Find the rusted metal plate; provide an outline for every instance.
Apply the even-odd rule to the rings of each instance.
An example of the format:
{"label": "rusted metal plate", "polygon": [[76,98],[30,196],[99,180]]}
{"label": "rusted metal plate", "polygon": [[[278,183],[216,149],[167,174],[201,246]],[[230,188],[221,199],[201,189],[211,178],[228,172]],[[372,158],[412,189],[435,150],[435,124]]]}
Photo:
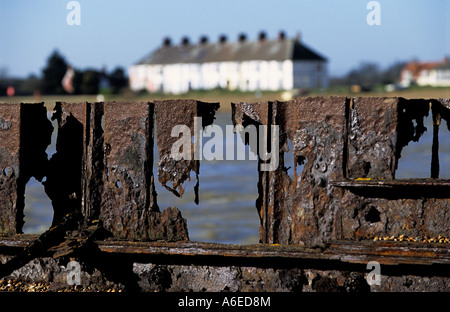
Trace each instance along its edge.
{"label": "rusted metal plate", "polygon": [[[184,157],[180,159],[173,159],[172,150],[175,142],[179,140],[181,134],[177,132],[172,134],[176,126],[183,126],[179,129],[184,129],[188,130],[189,134],[195,138],[199,138],[200,131],[207,126],[213,124],[215,112],[219,107],[219,103],[207,103],[189,99],[187,100],[177,100],[155,101],[158,154],[159,152],[158,172],[158,180],[163,186],[177,196],[181,197],[184,192],[183,184],[186,180],[190,180],[190,173],[192,170],[196,174],[197,184],[194,189],[196,196],[196,201],[198,204],[198,176],[200,163],[195,151],[202,146],[195,146],[199,141],[193,143],[189,137],[190,151],[181,151],[189,157]],[[201,122],[195,126],[195,117],[201,118]],[[172,186],[167,184],[172,182]]]}
{"label": "rusted metal plate", "polygon": [[53,114],[52,119],[56,119],[58,122],[58,127],[62,128],[68,123],[72,123],[71,119],[75,119],[75,120],[83,125],[82,137],[85,137],[86,131],[86,126],[87,116],[90,104],[86,102],[75,103],[57,102],[53,110]]}
{"label": "rusted metal plate", "polygon": [[[356,173],[353,178],[360,178],[350,181],[336,181],[330,183],[338,187],[345,187],[345,192],[342,198],[341,218],[342,228],[339,238],[344,239],[357,239],[372,238],[376,236],[393,236],[406,235],[414,237],[449,235],[450,213],[449,188],[448,181],[437,179],[411,180],[398,180],[394,179],[398,161],[401,157],[402,149],[412,141],[418,141],[425,131],[424,118],[431,113],[433,108],[445,117],[449,110],[440,102],[431,100],[411,100],[399,99],[396,107],[389,104],[386,99],[368,110],[381,111],[370,118],[369,128],[385,132],[379,132],[375,143],[378,147],[365,147],[374,150],[385,150],[390,151],[385,156],[383,152],[379,153],[380,157],[372,157],[369,168],[377,167],[378,174],[367,175],[362,171],[359,177]],[[391,120],[392,125],[387,125],[386,111],[388,116],[397,114],[397,118]],[[430,177],[438,173],[438,168],[435,163],[430,170]],[[365,143],[363,134],[361,140],[362,144],[370,146],[371,138]],[[362,124],[365,117],[360,114],[358,122]],[[437,153],[433,148],[432,154]],[[383,129],[390,129],[386,133]],[[390,130],[395,126],[395,131]],[[439,161],[433,156],[434,161]]]}
{"label": "rusted metal plate", "polygon": [[39,237],[39,235],[35,234],[22,234],[18,235],[0,236],[0,247],[5,247],[24,248],[28,246],[28,245]]}
{"label": "rusted metal plate", "polygon": [[350,178],[366,178],[393,179],[395,174],[396,164],[396,146],[398,118],[398,106],[399,100],[396,98],[375,98],[366,97],[362,98],[355,98],[350,100],[348,122],[347,177]]}
{"label": "rusted metal plate", "polygon": [[104,103],[88,103],[86,115],[87,119],[86,124],[83,159],[82,176],[82,213],[87,224],[99,219],[102,200],[103,181],[104,161],[104,134],[103,127]]}
{"label": "rusted metal plate", "polygon": [[332,181],[330,182],[332,186],[336,186],[352,188],[370,188],[374,187],[381,188],[390,188],[401,187],[405,188],[414,187],[428,188],[441,187],[450,187],[450,180],[442,179],[444,180],[436,179],[411,179],[389,180],[366,180],[363,179],[359,180],[352,180]]}
{"label": "rusted metal plate", "polygon": [[[438,143],[441,120],[449,120],[449,100],[407,100],[399,98],[370,98],[316,97],[312,98],[299,98],[286,102],[242,103],[232,105],[233,122],[244,127],[248,125],[267,126],[268,133],[273,133],[270,126],[279,127],[278,136],[265,138],[264,147],[278,147],[269,152],[277,153],[278,166],[272,170],[259,172],[257,207],[261,222],[260,237],[266,243],[300,244],[313,245],[337,239],[357,240],[386,235],[435,236],[440,234],[448,236],[450,217],[448,186],[444,180],[408,181],[395,181],[395,170],[403,148],[410,142],[419,140],[424,131],[424,117],[433,114],[433,156],[430,173],[434,177],[439,175]],[[158,179],[168,190],[181,197],[184,190],[183,184],[193,171],[198,177],[200,161],[196,157],[197,144],[188,137],[189,159],[174,159],[172,150],[179,137],[173,132],[176,126],[183,126],[194,138],[202,128],[212,124],[219,103],[205,103],[193,100],[169,100],[152,103],[57,103],[54,116],[58,121],[57,153],[47,162],[45,151],[51,131],[43,105],[17,104],[15,113],[11,115],[12,106],[2,106],[0,125],[2,138],[1,163],[3,192],[11,192],[3,198],[2,210],[15,204],[12,221],[2,216],[4,224],[12,224],[1,229],[6,233],[15,233],[21,229],[21,208],[25,183],[33,175],[39,180],[46,176],[45,189],[52,201],[55,212],[54,222],[69,212],[80,209],[87,221],[101,219],[116,238],[147,240],[184,240],[188,238],[186,224],[178,209],[171,207],[161,213],[157,204],[152,169],[156,117],[157,139],[159,152]],[[294,162],[288,165],[283,158],[291,145]],[[16,180],[15,190],[8,188],[7,179]],[[287,174],[288,167],[295,167],[293,178]],[[269,161],[260,159],[259,166],[267,165]],[[202,122],[196,125],[195,120],[200,117]],[[194,189],[198,196],[198,182]],[[13,140],[18,135],[20,144]],[[257,143],[250,148],[261,148]]]}
{"label": "rusted metal plate", "polygon": [[[24,196],[26,183],[33,177],[39,182],[43,181],[44,176],[48,176],[48,157],[46,150],[51,141],[51,136],[53,131],[53,127],[47,117],[47,110],[43,103],[35,103],[31,104],[21,103],[20,155],[20,170],[18,184],[19,190],[19,194],[24,194],[20,196]],[[23,208],[18,208],[18,223],[17,231],[21,234],[24,221]]]}
{"label": "rusted metal plate", "polygon": [[[284,229],[273,243],[299,243],[314,244],[334,238],[340,197],[340,191],[336,192],[329,184],[330,180],[343,176],[345,127],[347,98],[342,97],[326,97],[322,98],[299,98],[285,103],[281,103],[276,107],[280,112],[279,107],[283,108],[282,113],[277,114],[276,123],[280,125],[280,133],[286,133],[288,139],[292,142],[295,164],[280,164],[278,171],[273,172],[274,180],[270,189],[279,191],[280,195],[273,194],[273,201],[275,206],[284,204],[285,220],[279,221]],[[283,167],[296,166],[301,162],[305,163],[302,172],[297,172],[294,181],[290,180]],[[284,191],[283,182],[289,185],[288,192]],[[284,145],[282,135],[280,135],[280,146]],[[280,161],[283,156],[280,152]]]}
{"label": "rusted metal plate", "polygon": [[437,99],[438,103],[439,101],[441,105],[445,108],[449,110],[450,110],[450,98],[441,98]]}
{"label": "rusted metal plate", "polygon": [[145,102],[138,103],[134,102],[125,103],[113,102],[105,102],[104,107],[104,116],[103,189],[101,199],[101,205],[100,218],[103,222],[106,229],[112,233],[116,238],[142,240],[166,240],[171,241],[188,240],[188,235],[186,222],[177,208],[168,208],[161,213],[157,204],[153,173],[154,104]]}
{"label": "rusted metal plate", "polygon": [[0,106],[0,234],[15,234],[17,230],[17,217],[19,206],[21,206],[20,201],[23,203],[23,194],[18,194],[19,162],[20,136],[20,116],[21,104],[5,104],[1,103]]}
{"label": "rusted metal plate", "polygon": [[86,132],[88,128],[88,117],[89,103],[74,103],[56,102],[52,119],[58,121],[58,128],[56,146],[56,153],[48,160],[47,180],[44,182],[45,190],[52,202],[54,213],[52,225],[56,225],[65,215],[74,211],[81,211],[82,200],[83,196],[82,187],[82,183],[83,167],[86,162]]}
{"label": "rusted metal plate", "polygon": [[[450,264],[450,249],[449,244],[404,242],[342,241],[332,241],[326,245],[316,246],[314,248],[292,244],[287,245],[269,244],[242,245],[194,242],[146,242],[114,241],[94,241],[101,252],[119,254],[142,255],[159,255],[193,257],[203,257],[212,256],[262,259],[266,258],[309,260],[313,259],[320,260],[336,260],[341,262],[366,264],[370,261],[377,261],[381,264],[392,265],[406,264],[415,265]],[[19,235],[21,236],[0,237],[0,247],[26,248],[37,237],[33,235]]]}
{"label": "rusted metal plate", "polygon": [[100,210],[103,173],[103,103],[73,103],[57,102],[54,109],[53,119],[58,120],[58,133],[56,147],[56,152],[49,161],[47,180],[44,184],[47,192],[52,201],[54,216],[53,225],[66,214],[76,210],[82,212],[85,217],[86,221],[98,219]]}
{"label": "rusted metal plate", "polygon": [[53,127],[47,117],[47,110],[43,103],[21,103],[21,134],[20,141],[21,145],[20,156],[21,165],[20,163],[21,176],[26,184],[30,177],[34,177],[40,182],[46,174],[47,168],[48,156],[46,150],[51,141],[51,136],[53,131]]}
{"label": "rusted metal plate", "polygon": [[152,138],[153,130],[153,115],[151,111],[152,104],[144,102],[138,103],[107,102],[104,106],[104,133],[103,190],[100,217],[103,221],[106,229],[112,232],[115,237],[130,239],[145,239],[147,235],[147,220],[149,211],[157,209],[154,189],[152,172],[153,156],[152,152],[153,142]]}
{"label": "rusted metal plate", "polygon": [[[233,104],[233,122],[246,126],[242,121],[250,119],[247,123],[254,122],[265,125],[279,125],[279,164],[277,170],[271,171],[259,172],[259,197],[257,201],[257,207],[261,219],[260,240],[265,243],[315,243],[324,240],[330,236],[336,208],[335,202],[339,197],[335,199],[327,181],[343,176],[344,132],[345,128],[346,98],[342,97],[331,97],[327,98],[299,98],[288,102],[248,103]],[[291,141],[294,158],[294,164],[285,164],[284,159],[284,154],[287,149],[287,140]],[[303,172],[296,172],[293,180],[288,176],[286,167],[295,167],[304,164]]]}
{"label": "rusted metal plate", "polygon": [[[170,207],[161,212],[157,204],[152,168],[155,131],[160,155],[158,170],[159,181],[175,194],[182,196],[184,182],[190,178],[190,172],[199,173],[199,163],[195,156],[196,146],[189,136],[190,159],[173,159],[172,148],[179,138],[173,135],[174,126],[183,125],[194,136],[204,127],[212,123],[219,104],[186,100],[162,101],[155,103],[58,103],[53,117],[58,119],[57,152],[48,163],[45,152],[51,132],[43,104],[0,104],[0,234],[10,235],[21,231],[23,212],[23,194],[26,181],[32,176],[40,180],[47,175],[46,187],[55,209],[55,218],[73,210],[82,212],[87,223],[99,219],[93,226],[103,232],[102,224],[114,236],[111,240],[93,241],[102,238],[67,236],[66,227],[59,228],[56,242],[52,230],[47,231],[48,237],[24,236],[0,237],[1,252],[13,254],[23,247],[25,257],[17,265],[45,251],[53,252],[53,256],[68,256],[85,244],[92,244],[105,255],[149,256],[138,258],[165,260],[205,264],[217,267],[217,263],[231,267],[245,259],[263,264],[272,270],[274,261],[285,260],[291,265],[319,262],[363,265],[374,260],[384,265],[410,265],[423,275],[450,263],[450,251],[448,244],[426,243],[434,240],[425,239],[421,242],[371,241],[375,237],[450,237],[450,214],[449,181],[438,179],[395,180],[395,170],[403,148],[410,142],[419,140],[424,132],[424,118],[431,113],[433,120],[433,154],[430,173],[433,178],[439,175],[438,140],[443,118],[449,127],[450,100],[407,100],[399,98],[369,98],[320,97],[316,98],[300,98],[286,102],[242,103],[232,105],[232,120],[236,125],[279,126],[278,138],[269,137],[250,148],[277,147],[279,164],[274,170],[259,170],[257,209],[261,220],[261,241],[283,245],[262,244],[246,246],[187,242],[188,236],[186,221],[176,207]],[[288,164],[284,159],[290,145],[295,162]],[[78,222],[78,217],[73,219],[79,233],[90,228]],[[448,273],[439,271],[431,274],[440,277],[448,277]],[[288,175],[287,167],[295,167],[293,178]],[[195,117],[202,117],[203,124],[195,126]],[[258,165],[268,164],[269,160],[260,159]],[[195,269],[188,274],[195,275]]]}
{"label": "rusted metal plate", "polygon": [[450,264],[450,250],[448,246],[433,244],[428,245],[417,243],[356,242],[344,241],[332,242],[326,246],[314,248],[295,245],[272,245],[268,244],[248,245],[241,245],[206,243],[189,242],[171,243],[142,243],[97,241],[97,245],[102,252],[113,253],[118,253],[177,256],[195,257],[210,256],[249,258],[261,259],[266,258],[309,260],[313,259],[320,260],[336,260],[344,262],[366,264],[370,261],[377,261],[381,264],[391,265],[406,264],[418,264],[422,265],[441,264]]}
{"label": "rusted metal plate", "polygon": [[[281,128],[279,138],[280,164],[276,171],[259,173],[257,208],[261,219],[260,240],[266,243],[290,243],[311,245],[336,239],[356,240],[378,236],[405,235],[428,236],[448,235],[450,218],[450,204],[448,198],[448,185],[443,180],[411,181],[395,181],[395,172],[402,150],[409,142],[419,140],[424,131],[424,117],[428,115],[433,107],[433,119],[448,118],[448,100],[408,100],[397,98],[363,98],[319,97],[315,98],[300,98],[286,102],[248,103],[233,104],[233,122],[240,125],[251,124],[277,125]],[[293,148],[294,164],[287,164],[283,161],[289,139]],[[304,164],[302,172],[294,171],[294,180],[289,177],[285,168],[298,166]],[[438,175],[438,165],[432,165],[431,175]],[[435,164],[439,158],[434,157]]]}
{"label": "rusted metal plate", "polygon": [[23,217],[25,185],[31,177],[35,177],[40,182],[46,174],[47,164],[47,158],[46,149],[50,142],[53,129],[50,122],[47,118],[47,113],[46,109],[42,103],[30,104],[23,103],[19,104],[0,104],[0,234],[7,234],[21,233],[24,222]]}

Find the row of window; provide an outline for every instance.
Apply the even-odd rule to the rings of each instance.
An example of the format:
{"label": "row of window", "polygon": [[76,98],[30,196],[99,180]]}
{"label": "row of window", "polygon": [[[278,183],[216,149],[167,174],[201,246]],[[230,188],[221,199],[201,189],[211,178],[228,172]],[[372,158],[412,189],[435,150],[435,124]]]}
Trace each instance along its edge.
{"label": "row of window", "polygon": [[150,92],[184,93],[192,89],[210,89],[219,88],[240,89],[244,91],[290,89],[300,87],[318,87],[326,85],[327,77],[323,65],[319,62],[293,62],[288,60],[283,62],[271,61],[253,61],[237,63],[235,62],[192,64],[152,65],[138,65],[130,68],[130,85],[134,91],[146,89]]}

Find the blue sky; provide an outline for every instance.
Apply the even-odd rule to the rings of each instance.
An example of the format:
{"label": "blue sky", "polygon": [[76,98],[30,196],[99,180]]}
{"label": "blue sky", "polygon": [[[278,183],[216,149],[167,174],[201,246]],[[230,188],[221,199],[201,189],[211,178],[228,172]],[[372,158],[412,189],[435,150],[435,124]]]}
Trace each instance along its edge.
{"label": "blue sky", "polygon": [[56,49],[63,55],[70,64],[79,69],[106,67],[109,71],[118,66],[126,68],[158,47],[165,36],[171,37],[173,42],[178,43],[184,35],[196,43],[201,35],[207,35],[210,41],[216,41],[221,34],[226,34],[233,42],[242,31],[251,39],[255,39],[260,31],[264,30],[270,38],[275,38],[281,29],[289,37],[293,37],[299,32],[304,43],[327,57],[331,75],[341,75],[365,61],[376,62],[384,68],[396,61],[416,59],[423,61],[441,60],[445,55],[450,55],[450,0],[380,0],[381,25],[369,26],[365,20],[370,11],[365,7],[370,0],[278,0],[274,1],[258,0],[228,0],[224,1],[198,0],[183,1],[179,0],[78,0],[80,7],[81,25],[67,25],[66,18],[70,11],[65,8],[69,0],[0,0],[0,68],[7,69],[8,76],[25,77],[32,73],[40,76],[49,55]]}

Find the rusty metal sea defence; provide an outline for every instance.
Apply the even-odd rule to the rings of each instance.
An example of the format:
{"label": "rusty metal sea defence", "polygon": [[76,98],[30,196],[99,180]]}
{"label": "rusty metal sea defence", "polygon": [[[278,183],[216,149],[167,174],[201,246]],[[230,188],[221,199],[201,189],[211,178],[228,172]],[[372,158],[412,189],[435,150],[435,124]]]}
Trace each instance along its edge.
{"label": "rusty metal sea defence", "polygon": [[[174,160],[170,149],[177,138],[171,136],[172,127],[182,124],[194,131],[194,117],[202,117],[204,127],[213,123],[219,103],[205,103],[194,100],[172,100],[148,102],[57,103],[52,118],[57,120],[58,134],[55,154],[49,160],[45,151],[50,142],[52,127],[43,104],[0,104],[0,255],[4,255],[0,269],[0,278],[13,274],[36,259],[49,256],[58,259],[75,255],[102,271],[112,269],[91,259],[87,249],[102,259],[119,254],[126,254],[127,258],[118,258],[141,282],[118,275],[112,283],[129,289],[150,290],[195,290],[194,284],[181,276],[201,274],[222,276],[220,280],[205,281],[205,290],[330,290],[402,290],[397,272],[391,275],[382,289],[360,284],[364,274],[360,265],[371,259],[390,265],[401,263],[412,266],[412,271],[435,276],[438,282],[437,290],[450,290],[449,270],[450,260],[449,246],[402,245],[374,242],[373,237],[450,237],[450,180],[439,179],[439,131],[450,131],[450,99],[412,100],[393,98],[305,97],[283,102],[233,103],[230,121],[235,125],[278,125],[279,165],[274,171],[258,171],[256,210],[260,219],[260,245],[238,246],[189,242],[187,222],[177,207],[158,207],[155,183],[160,183],[176,196],[183,196],[185,182],[194,174],[197,181],[194,191],[198,202],[200,162],[196,160]],[[395,174],[402,150],[410,141],[418,141],[425,130],[424,118],[431,114],[433,119],[433,144],[429,179],[397,180]],[[52,228],[38,237],[22,235],[25,186],[32,176],[41,181],[52,203],[54,214]],[[270,280],[282,278],[276,283],[256,286],[252,273]],[[157,182],[153,174],[155,139],[158,146],[159,157]],[[135,255],[158,255],[163,258],[146,258],[145,263],[135,264]],[[294,164],[284,162],[288,146],[292,146]],[[403,269],[402,278],[414,279],[408,269]],[[260,267],[246,261],[253,258],[261,260]],[[289,259],[300,259],[301,268],[291,263]],[[284,264],[275,264],[272,259],[285,258]],[[293,177],[288,176],[287,167],[295,168]],[[320,270],[309,261],[317,259]],[[439,270],[430,273],[429,263]],[[217,256],[228,255],[229,263]],[[206,257],[197,264],[191,259]],[[275,144],[269,134],[267,145]],[[185,268],[185,263],[191,263],[190,269]],[[351,263],[360,263],[353,269]]]}
{"label": "rusty metal sea defence", "polygon": [[[378,236],[427,236],[450,235],[450,181],[431,180],[421,181],[407,181],[395,180],[395,173],[402,150],[410,141],[417,141],[425,131],[423,123],[424,117],[432,113],[435,125],[434,136],[438,135],[440,120],[446,120],[448,131],[450,126],[450,100],[409,100],[398,98],[359,98],[329,97],[325,98],[303,98],[285,102],[273,102],[253,104],[238,104],[233,106],[233,121],[238,124],[249,123],[280,125],[280,164],[276,172],[259,172],[259,190],[258,207],[262,225],[260,236],[262,242],[288,244],[292,243],[312,245],[333,240],[356,240]],[[284,164],[283,156],[288,139],[292,142],[295,164]],[[290,179],[284,168],[305,163],[303,172],[297,172],[294,180]],[[438,178],[437,150],[434,150],[430,176]]]}

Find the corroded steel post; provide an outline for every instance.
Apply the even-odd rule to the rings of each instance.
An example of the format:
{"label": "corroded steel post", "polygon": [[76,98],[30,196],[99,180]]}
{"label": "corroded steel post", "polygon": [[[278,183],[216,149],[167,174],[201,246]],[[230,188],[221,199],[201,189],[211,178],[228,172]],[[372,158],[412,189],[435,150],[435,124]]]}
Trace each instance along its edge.
{"label": "corroded steel post", "polygon": [[47,118],[47,112],[43,103],[29,104],[22,103],[20,104],[0,104],[0,234],[12,234],[21,233],[24,222],[23,217],[25,186],[31,177],[35,177],[40,182],[46,174],[47,164],[47,158],[46,149],[50,142],[53,129],[50,122]]}
{"label": "corroded steel post", "polygon": [[23,193],[18,192],[19,187],[18,183],[19,173],[20,128],[20,114],[21,104],[0,104],[0,234],[16,234],[18,226],[18,218],[19,210],[23,208]]}

